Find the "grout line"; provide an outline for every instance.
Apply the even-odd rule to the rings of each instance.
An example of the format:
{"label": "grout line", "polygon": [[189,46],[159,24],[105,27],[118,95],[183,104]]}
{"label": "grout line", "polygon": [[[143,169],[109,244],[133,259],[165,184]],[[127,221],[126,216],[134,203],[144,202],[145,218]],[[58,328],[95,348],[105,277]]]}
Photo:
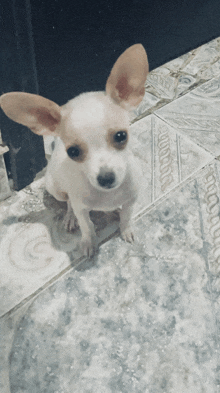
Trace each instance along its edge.
{"label": "grout line", "polygon": [[180,137],[177,133],[176,135],[176,139],[177,151],[177,158],[178,168],[178,172],[179,184],[182,180],[182,166],[181,159],[180,150],[181,152],[180,147]]}
{"label": "grout line", "polygon": [[155,198],[155,119],[152,115],[151,122],[151,202],[154,202]]}
{"label": "grout line", "polygon": [[37,296],[39,294],[45,290],[50,286],[58,279],[65,274],[76,267],[80,264],[81,260],[75,266],[69,265],[63,270],[56,275],[30,295],[24,299],[7,312],[0,316],[0,320],[4,318],[6,318],[17,311],[19,309],[24,306],[33,299],[34,300]]}
{"label": "grout line", "polygon": [[182,137],[188,141],[192,143],[207,153],[213,157],[213,159],[217,158],[219,155],[220,154],[216,154],[210,151],[209,151],[207,147],[201,145],[200,142],[196,142],[188,135],[184,132],[184,129],[175,127],[168,122],[167,120],[156,113],[154,113],[155,116],[167,124],[171,129],[175,130],[176,134],[177,134],[181,137]]}
{"label": "grout line", "polygon": [[156,207],[165,200],[166,200],[168,195],[173,192],[176,192],[178,188],[185,186],[188,183],[195,179],[195,176],[201,175],[199,174],[208,166],[213,163],[214,165],[215,161],[215,158],[213,157],[210,161],[206,163],[203,167],[196,170],[183,180],[171,189],[169,190],[160,197],[156,199],[156,200],[146,207],[142,208],[139,212],[135,214],[133,218],[135,222],[142,218],[145,214],[150,212],[150,211]]}

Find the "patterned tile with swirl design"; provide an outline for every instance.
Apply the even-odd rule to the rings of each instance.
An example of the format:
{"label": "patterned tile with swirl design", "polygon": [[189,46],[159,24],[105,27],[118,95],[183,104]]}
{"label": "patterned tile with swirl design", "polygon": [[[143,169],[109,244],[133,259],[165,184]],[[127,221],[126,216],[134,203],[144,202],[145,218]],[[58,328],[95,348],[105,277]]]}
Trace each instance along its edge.
{"label": "patterned tile with swirl design", "polygon": [[[0,285],[0,316],[17,305],[23,300],[37,291],[57,275],[77,263],[80,257],[78,249],[78,243],[80,235],[79,230],[73,233],[69,233],[65,231],[62,224],[62,220],[65,213],[65,203],[59,203],[45,191],[44,182],[43,177],[1,204],[0,211],[1,222],[0,231],[1,278]],[[101,241],[118,228],[118,217],[116,213],[110,213],[105,215],[97,212],[92,214],[92,218],[95,224],[99,241]]]}

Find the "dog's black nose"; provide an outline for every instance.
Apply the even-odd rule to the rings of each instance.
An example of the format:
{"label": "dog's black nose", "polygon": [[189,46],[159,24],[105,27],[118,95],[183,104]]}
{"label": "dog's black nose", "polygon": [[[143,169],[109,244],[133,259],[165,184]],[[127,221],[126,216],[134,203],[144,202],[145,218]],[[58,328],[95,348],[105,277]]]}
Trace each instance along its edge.
{"label": "dog's black nose", "polygon": [[105,173],[98,175],[97,178],[99,185],[103,187],[104,188],[111,188],[115,180],[115,174],[112,172],[105,172]]}

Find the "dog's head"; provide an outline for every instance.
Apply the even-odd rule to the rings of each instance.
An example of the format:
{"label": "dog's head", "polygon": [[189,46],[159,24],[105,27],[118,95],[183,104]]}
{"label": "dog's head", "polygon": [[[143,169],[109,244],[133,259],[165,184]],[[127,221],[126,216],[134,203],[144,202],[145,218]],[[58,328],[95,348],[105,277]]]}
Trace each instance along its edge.
{"label": "dog's head", "polygon": [[114,65],[106,84],[106,92],[100,92],[84,93],[73,99],[61,107],[49,100],[40,96],[21,92],[6,93],[0,97],[0,106],[9,118],[28,127],[35,133],[41,135],[50,135],[59,136],[65,145],[67,158],[74,169],[76,165],[85,175],[94,187],[105,190],[119,187],[125,177],[127,165],[129,158],[127,147],[129,136],[129,110],[133,109],[142,101],[145,91],[145,83],[148,71],[148,62],[146,53],[142,45],[136,44],[127,49],[118,59]]}

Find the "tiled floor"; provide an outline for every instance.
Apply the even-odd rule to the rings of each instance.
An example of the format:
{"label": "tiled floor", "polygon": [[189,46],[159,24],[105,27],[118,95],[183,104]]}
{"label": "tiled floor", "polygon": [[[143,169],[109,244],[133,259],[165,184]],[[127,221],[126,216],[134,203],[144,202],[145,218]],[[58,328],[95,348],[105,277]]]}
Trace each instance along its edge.
{"label": "tiled floor", "polygon": [[149,75],[144,101],[136,111],[132,127],[132,147],[143,168],[142,190],[135,211],[135,243],[131,245],[123,242],[118,235],[118,217],[116,213],[106,215],[98,213],[92,213],[101,245],[98,254],[91,260],[82,259],[76,248],[79,234],[67,234],[62,227],[62,219],[65,209],[64,204],[57,202],[44,191],[43,178],[1,203],[0,250],[1,259],[0,300],[0,393],[84,393],[220,393],[220,163],[218,157],[220,153],[220,38],[215,40],[157,69]]}

